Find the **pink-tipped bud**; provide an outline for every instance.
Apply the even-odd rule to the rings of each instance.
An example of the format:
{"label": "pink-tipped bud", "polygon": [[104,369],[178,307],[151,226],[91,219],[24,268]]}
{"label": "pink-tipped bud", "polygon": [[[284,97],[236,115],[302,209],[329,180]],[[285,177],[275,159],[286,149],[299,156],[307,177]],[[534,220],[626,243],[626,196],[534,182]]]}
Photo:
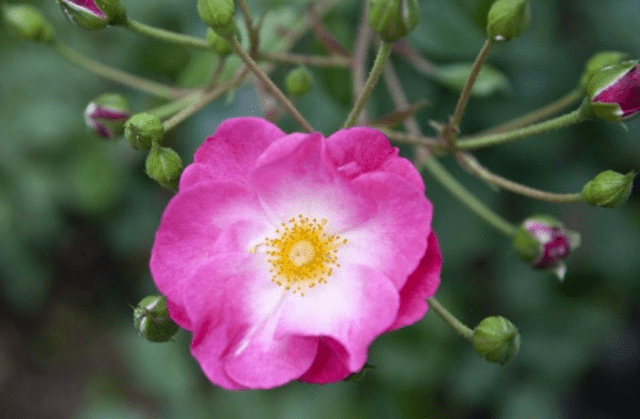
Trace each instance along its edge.
{"label": "pink-tipped bud", "polygon": [[537,269],[552,270],[562,281],[566,271],[564,260],[580,243],[580,237],[579,233],[568,230],[556,218],[546,215],[536,215],[525,220],[518,229],[513,240],[514,247],[519,256],[533,267]]}
{"label": "pink-tipped bud", "polygon": [[108,25],[112,25],[123,24],[126,20],[126,14],[124,8],[119,0],[56,0],[67,17],[76,24],[86,29],[101,29]]}
{"label": "pink-tipped bud", "polygon": [[124,125],[131,115],[130,109],[126,98],[118,94],[108,93],[102,95],[90,102],[85,111],[85,122],[89,128],[101,137],[106,139],[111,140],[122,134]]}
{"label": "pink-tipped bud", "polygon": [[612,122],[616,122],[636,116],[640,113],[640,66],[637,61],[626,61],[603,68],[591,76],[586,89],[590,102],[590,108],[592,116]]}

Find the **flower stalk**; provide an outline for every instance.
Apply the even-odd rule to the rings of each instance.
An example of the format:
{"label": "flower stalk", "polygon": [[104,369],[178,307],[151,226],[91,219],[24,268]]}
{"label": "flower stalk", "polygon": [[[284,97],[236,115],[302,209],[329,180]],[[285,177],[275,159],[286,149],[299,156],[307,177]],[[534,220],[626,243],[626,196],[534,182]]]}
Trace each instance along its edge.
{"label": "flower stalk", "polygon": [[356,124],[357,121],[360,114],[364,108],[379,78],[383,71],[392,49],[392,44],[388,42],[382,42],[368,78],[364,85],[362,90],[344,124],[344,128],[348,128]]}
{"label": "flower stalk", "polygon": [[104,64],[83,55],[59,43],[55,45],[55,51],[60,54],[69,61],[99,76],[133,88],[162,98],[173,99],[184,97],[189,91],[185,89],[176,88],[136,76]]}
{"label": "flower stalk", "polygon": [[173,32],[163,29],[150,26],[132,19],[127,18],[127,19],[123,26],[131,31],[140,35],[149,37],[163,42],[185,46],[205,50],[211,50],[212,46],[205,40],[187,35]]}
{"label": "flower stalk", "polygon": [[434,310],[445,322],[461,336],[467,340],[473,341],[474,337],[474,332],[460,321],[443,306],[439,301],[432,297],[427,299],[430,308]]}

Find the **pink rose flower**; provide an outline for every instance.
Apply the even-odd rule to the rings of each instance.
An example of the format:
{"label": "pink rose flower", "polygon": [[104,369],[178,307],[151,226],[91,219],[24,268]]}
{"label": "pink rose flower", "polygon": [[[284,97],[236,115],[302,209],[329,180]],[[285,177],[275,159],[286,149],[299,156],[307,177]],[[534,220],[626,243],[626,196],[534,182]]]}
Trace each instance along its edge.
{"label": "pink rose flower", "polygon": [[165,209],[152,250],[150,265],[155,284],[167,298],[170,315],[181,327],[194,332],[190,350],[211,382],[227,389],[273,388],[295,379],[313,383],[327,383],[340,380],[364,367],[369,345],[378,335],[419,321],[427,310],[426,298],[433,296],[440,282],[441,256],[436,238],[431,229],[432,206],[425,196],[422,178],[408,159],[401,158],[382,133],[369,128],[353,128],[339,131],[325,139],[320,133],[283,133],[277,126],[258,118],[235,118],[224,121],[195,153],[194,161],[181,175],[179,190]]}

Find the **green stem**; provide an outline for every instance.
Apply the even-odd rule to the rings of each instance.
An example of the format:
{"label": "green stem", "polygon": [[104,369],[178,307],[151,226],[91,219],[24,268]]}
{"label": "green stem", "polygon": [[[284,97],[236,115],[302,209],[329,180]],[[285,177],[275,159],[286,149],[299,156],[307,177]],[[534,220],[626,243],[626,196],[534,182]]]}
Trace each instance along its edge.
{"label": "green stem", "polygon": [[104,64],[83,55],[61,44],[55,44],[55,50],[68,60],[93,73],[104,78],[159,97],[170,99],[176,99],[185,96],[188,92],[188,90],[176,88],[152,81],[127,73]]}
{"label": "green stem", "polygon": [[205,92],[213,90],[219,82],[220,77],[224,69],[226,61],[227,56],[219,56],[216,66],[212,74],[206,84],[204,88]]}
{"label": "green stem", "polygon": [[279,88],[275,84],[270,78],[257,64],[242,47],[234,36],[231,37],[227,38],[233,51],[238,55],[265,86],[269,92],[275,96],[275,97],[287,111],[305,131],[310,132],[314,131],[313,127],[312,127]]}
{"label": "green stem", "polygon": [[472,329],[468,327],[461,322],[454,316],[440,303],[434,298],[428,298],[427,301],[430,307],[451,327],[459,334],[464,338],[470,341],[473,341],[474,334]]}
{"label": "green stem", "polygon": [[516,232],[516,227],[488,208],[455,179],[433,156],[427,156],[418,163],[425,167],[437,180],[457,198],[482,219],[502,233],[508,236],[512,236]]}
{"label": "green stem", "polygon": [[494,133],[504,132],[527,126],[541,120],[551,116],[556,113],[561,111],[583,98],[585,94],[581,88],[577,88],[561,98],[537,110],[508,122],[482,132],[481,135],[496,134]]}
{"label": "green stem", "polygon": [[550,120],[533,125],[508,132],[489,135],[471,137],[459,140],[456,146],[457,150],[469,150],[496,145],[508,142],[562,128],[576,124],[585,120],[584,112],[581,107],[569,113]]}
{"label": "green stem", "polygon": [[239,69],[233,77],[227,81],[221,83],[214,89],[208,92],[197,92],[190,96],[192,103],[183,108],[179,113],[174,114],[171,118],[166,120],[163,124],[166,132],[167,131],[174,128],[183,121],[216,99],[230,89],[238,85],[244,78],[248,71],[248,67],[244,66],[240,69]]}
{"label": "green stem", "polygon": [[336,55],[330,56],[315,56],[287,53],[281,53],[259,52],[256,59],[289,64],[306,65],[310,66],[327,67],[351,67],[351,60],[345,57]]}
{"label": "green stem", "polygon": [[199,91],[198,93],[194,93],[184,98],[170,102],[152,109],[151,109],[146,112],[156,116],[162,120],[168,118],[174,115],[194,102],[200,95]]}
{"label": "green stem", "polygon": [[454,111],[450,118],[448,125],[444,127],[442,135],[448,144],[453,144],[459,131],[459,127],[478,75],[480,72],[484,63],[489,55],[495,42],[495,40],[487,39],[475,60],[465,85],[460,95]]}
{"label": "green stem", "polygon": [[124,27],[140,35],[150,37],[164,42],[196,48],[200,49],[211,50],[212,46],[206,40],[157,28],[153,27],[131,19],[128,19],[123,26]]}
{"label": "green stem", "polygon": [[383,41],[381,45],[368,78],[353,108],[344,124],[344,128],[348,128],[352,126],[357,122],[358,118],[370,96],[379,78],[383,71],[392,49],[392,43],[385,42]]}
{"label": "green stem", "polygon": [[584,202],[581,193],[565,194],[552,193],[525,186],[502,177],[491,172],[480,164],[470,153],[458,153],[457,158],[461,165],[466,168],[472,173],[481,179],[491,184],[512,192],[535,199],[552,203],[571,203]]}

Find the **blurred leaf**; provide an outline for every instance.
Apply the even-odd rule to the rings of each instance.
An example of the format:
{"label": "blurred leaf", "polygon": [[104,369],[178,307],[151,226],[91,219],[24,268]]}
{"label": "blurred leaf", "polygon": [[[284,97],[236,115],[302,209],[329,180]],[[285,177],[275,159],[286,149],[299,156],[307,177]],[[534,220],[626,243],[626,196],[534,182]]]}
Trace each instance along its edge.
{"label": "blurred leaf", "polygon": [[[510,91],[510,83],[506,76],[500,71],[489,64],[484,64],[478,75],[472,90],[472,95],[478,97],[485,97],[500,93],[504,93]],[[455,92],[461,92],[469,76],[473,63],[458,63],[454,64],[443,65],[436,68],[433,74],[434,79],[443,85]]]}

